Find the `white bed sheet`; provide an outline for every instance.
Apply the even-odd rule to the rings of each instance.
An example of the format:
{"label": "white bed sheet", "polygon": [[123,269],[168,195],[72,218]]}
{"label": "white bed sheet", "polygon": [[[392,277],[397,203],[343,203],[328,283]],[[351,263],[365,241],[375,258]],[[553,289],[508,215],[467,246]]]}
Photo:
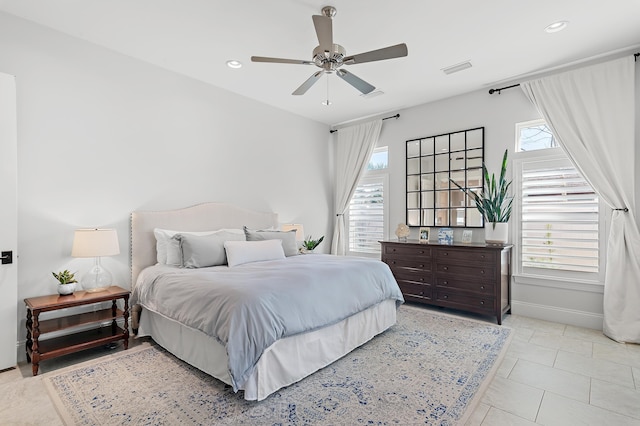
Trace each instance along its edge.
{"label": "white bed sheet", "polygon": [[[357,348],[396,323],[396,300],[386,300],[336,324],[306,333],[285,338],[277,341],[264,351],[253,373],[241,388],[244,392],[244,398],[248,400],[262,400],[279,389],[296,382],[322,368]],[[151,336],[154,341],[176,356],[208,374],[230,385],[231,381],[228,371],[228,363],[226,351],[223,345],[200,331],[185,326],[173,320],[156,313],[143,309],[138,336]]]}

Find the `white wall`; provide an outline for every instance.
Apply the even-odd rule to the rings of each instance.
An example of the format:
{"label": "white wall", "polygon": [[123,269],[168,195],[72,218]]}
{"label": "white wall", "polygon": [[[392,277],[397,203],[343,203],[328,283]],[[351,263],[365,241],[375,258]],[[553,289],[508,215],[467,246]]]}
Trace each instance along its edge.
{"label": "white wall", "polygon": [[0,13],[0,71],[16,76],[18,112],[18,253],[19,258],[18,333],[24,341],[24,297],[56,293],[56,283],[50,272],[67,268],[81,274],[89,268],[91,260],[70,258],[73,230],[80,227],[115,227],[119,235],[121,255],[103,260],[121,286],[129,289],[129,216],[131,211],[176,208],[208,201],[226,202],[257,210],[278,212],[281,222],[303,223],[308,234],[331,236],[332,202],[328,126],[268,106],[8,15]]}

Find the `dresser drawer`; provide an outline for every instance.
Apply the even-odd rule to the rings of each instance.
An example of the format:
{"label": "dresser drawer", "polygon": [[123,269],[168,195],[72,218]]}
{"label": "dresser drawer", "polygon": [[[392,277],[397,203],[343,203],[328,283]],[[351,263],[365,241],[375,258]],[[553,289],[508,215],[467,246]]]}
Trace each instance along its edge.
{"label": "dresser drawer", "polygon": [[437,288],[435,299],[441,305],[459,309],[475,311],[476,312],[493,312],[495,309],[495,303],[494,298],[491,297],[475,296],[454,291],[447,290],[442,288]]}
{"label": "dresser drawer", "polygon": [[495,287],[492,281],[464,280],[438,277],[436,280],[436,284],[439,288],[443,288],[443,291],[460,290],[476,293],[483,295],[494,295]]}
{"label": "dresser drawer", "polygon": [[397,269],[391,268],[392,272],[396,280],[410,281],[421,284],[425,285],[430,285],[432,282],[432,274],[429,272],[424,272],[419,270],[405,269]]}
{"label": "dresser drawer", "polygon": [[461,262],[467,262],[480,263],[490,265],[494,265],[496,261],[496,255],[495,251],[478,249],[469,251],[465,250],[445,249],[441,248],[436,251],[436,258],[438,262],[442,262],[450,260],[454,262],[460,261]]}
{"label": "dresser drawer", "polygon": [[383,261],[389,265],[392,270],[394,270],[397,268],[410,268],[430,272],[431,270],[431,259],[402,258],[395,256],[384,256]]}
{"label": "dresser drawer", "polygon": [[432,252],[431,247],[424,245],[394,245],[384,244],[383,247],[383,256],[394,257],[398,256],[402,258],[407,257],[418,257],[427,259],[431,258]]}
{"label": "dresser drawer", "polygon": [[471,277],[475,280],[494,280],[496,277],[496,272],[494,267],[447,263],[438,263],[436,266],[436,273],[438,277],[461,276],[466,276]]}
{"label": "dresser drawer", "polygon": [[405,298],[409,298],[413,297],[425,300],[430,300],[432,296],[432,287],[428,285],[424,285],[413,282],[401,280],[397,280],[400,289],[402,293]]}

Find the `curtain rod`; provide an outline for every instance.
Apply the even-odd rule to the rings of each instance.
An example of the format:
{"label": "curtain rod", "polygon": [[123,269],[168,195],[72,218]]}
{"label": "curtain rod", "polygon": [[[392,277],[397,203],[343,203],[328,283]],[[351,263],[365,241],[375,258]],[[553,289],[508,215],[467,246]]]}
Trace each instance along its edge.
{"label": "curtain rod", "polygon": [[[492,94],[496,92],[497,92],[499,95],[501,91],[504,90],[520,86],[520,84],[515,84],[509,86],[493,89],[493,88],[489,90],[489,94]],[[638,58],[640,55],[640,53],[635,53],[634,55],[633,53],[634,59],[634,61],[637,62]]]}
{"label": "curtain rod", "polygon": [[[397,119],[401,116],[400,115],[398,112],[397,114],[387,117],[381,119],[384,120],[391,119],[393,118]],[[330,130],[330,133],[333,133],[338,131],[338,129],[334,129],[336,130]]]}

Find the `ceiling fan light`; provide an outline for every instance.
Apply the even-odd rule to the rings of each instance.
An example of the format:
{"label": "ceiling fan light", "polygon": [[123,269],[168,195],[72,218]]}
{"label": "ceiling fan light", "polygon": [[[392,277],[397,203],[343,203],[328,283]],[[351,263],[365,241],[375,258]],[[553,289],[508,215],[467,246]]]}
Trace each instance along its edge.
{"label": "ceiling fan light", "polygon": [[242,67],[242,63],[240,61],[234,60],[228,60],[226,63],[228,67],[232,68],[233,69],[238,69]]}

